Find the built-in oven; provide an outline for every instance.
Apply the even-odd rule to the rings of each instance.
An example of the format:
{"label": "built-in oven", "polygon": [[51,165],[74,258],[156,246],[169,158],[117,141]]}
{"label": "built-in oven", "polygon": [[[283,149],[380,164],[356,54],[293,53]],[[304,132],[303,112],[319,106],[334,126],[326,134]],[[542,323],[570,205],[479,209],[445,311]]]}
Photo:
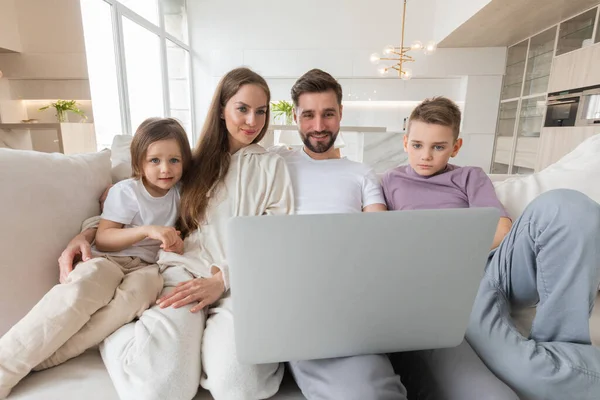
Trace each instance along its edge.
{"label": "built-in oven", "polygon": [[586,88],[582,93],[580,105],[581,110],[576,125],[581,126],[600,125],[600,86],[590,88]]}
{"label": "built-in oven", "polygon": [[581,101],[582,89],[574,89],[574,90],[552,93],[548,95],[546,116],[544,126],[548,127],[575,126],[578,116],[578,109]]}

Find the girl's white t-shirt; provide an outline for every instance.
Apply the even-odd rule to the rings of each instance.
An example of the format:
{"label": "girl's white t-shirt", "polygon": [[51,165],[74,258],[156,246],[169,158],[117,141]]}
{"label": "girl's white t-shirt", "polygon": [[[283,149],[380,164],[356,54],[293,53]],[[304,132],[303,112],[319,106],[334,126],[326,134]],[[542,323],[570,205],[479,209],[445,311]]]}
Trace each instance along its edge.
{"label": "girl's white t-shirt", "polygon": [[[173,227],[177,221],[180,201],[179,184],[170,189],[168,193],[161,197],[153,197],[144,186],[142,180],[131,178],[119,182],[110,189],[106,200],[101,218],[118,223],[124,224],[124,228],[152,225]],[[161,242],[153,239],[146,238],[126,249],[116,252],[100,252],[93,245],[91,254],[95,256],[102,255],[139,257],[143,261],[152,264],[156,262]]]}

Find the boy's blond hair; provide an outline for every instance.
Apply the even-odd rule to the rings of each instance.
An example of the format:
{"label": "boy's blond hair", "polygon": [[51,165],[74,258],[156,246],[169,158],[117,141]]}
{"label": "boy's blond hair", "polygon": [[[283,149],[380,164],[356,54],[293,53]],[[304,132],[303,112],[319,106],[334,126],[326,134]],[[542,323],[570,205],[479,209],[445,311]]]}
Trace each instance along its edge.
{"label": "boy's blond hair", "polygon": [[436,124],[449,127],[452,129],[455,142],[458,139],[461,120],[461,111],[455,102],[443,96],[439,96],[424,100],[412,112],[409,118],[407,133],[410,133],[410,126],[413,121],[419,121],[431,124]]}

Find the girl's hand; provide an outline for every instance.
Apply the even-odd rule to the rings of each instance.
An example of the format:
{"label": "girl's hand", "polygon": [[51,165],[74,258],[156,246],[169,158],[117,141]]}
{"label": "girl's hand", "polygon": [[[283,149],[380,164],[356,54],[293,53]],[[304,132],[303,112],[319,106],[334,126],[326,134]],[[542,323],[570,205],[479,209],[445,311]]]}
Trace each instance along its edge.
{"label": "girl's hand", "polygon": [[184,241],[180,238],[178,238],[178,240],[172,246],[168,247],[164,247],[163,250],[167,252],[173,252],[179,254],[184,254]]}
{"label": "girl's hand", "polygon": [[175,289],[168,294],[163,296],[157,300],[157,304],[162,308],[170,307],[179,308],[194,302],[198,302],[190,311],[194,313],[203,309],[220,299],[224,292],[225,286],[220,272],[209,278],[198,278],[190,280],[186,282],[179,283]]}
{"label": "girl's hand", "polygon": [[160,247],[163,249],[170,249],[177,245],[177,241],[181,241],[180,233],[181,232],[172,227],[156,226],[147,226],[145,231],[146,237],[160,241],[162,243]]}

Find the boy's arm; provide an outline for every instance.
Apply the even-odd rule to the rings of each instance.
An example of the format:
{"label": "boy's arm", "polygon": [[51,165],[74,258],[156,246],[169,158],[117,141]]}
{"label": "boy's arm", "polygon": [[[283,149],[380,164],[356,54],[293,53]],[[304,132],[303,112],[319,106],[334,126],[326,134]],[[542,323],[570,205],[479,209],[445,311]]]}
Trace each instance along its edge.
{"label": "boy's arm", "polygon": [[497,197],[493,184],[488,176],[481,168],[471,167],[465,167],[466,174],[466,192],[468,199],[469,207],[493,207],[498,209],[501,213],[493,241],[491,249],[495,249],[509,232],[512,226],[512,222],[507,212]]}
{"label": "boy's arm", "polygon": [[510,218],[506,217],[501,217],[497,226],[496,232],[495,234],[493,243],[491,248],[492,250],[498,247],[504,238],[510,231],[512,226],[512,222]]}

